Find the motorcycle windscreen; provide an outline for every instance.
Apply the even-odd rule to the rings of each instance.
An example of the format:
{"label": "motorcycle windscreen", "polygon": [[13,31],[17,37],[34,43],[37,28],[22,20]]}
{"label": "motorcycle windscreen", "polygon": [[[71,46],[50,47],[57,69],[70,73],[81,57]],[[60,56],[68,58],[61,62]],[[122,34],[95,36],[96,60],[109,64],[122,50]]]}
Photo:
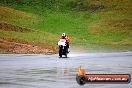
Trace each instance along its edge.
{"label": "motorcycle windscreen", "polygon": [[64,39],[60,39],[58,43],[58,45],[66,46],[66,40]]}

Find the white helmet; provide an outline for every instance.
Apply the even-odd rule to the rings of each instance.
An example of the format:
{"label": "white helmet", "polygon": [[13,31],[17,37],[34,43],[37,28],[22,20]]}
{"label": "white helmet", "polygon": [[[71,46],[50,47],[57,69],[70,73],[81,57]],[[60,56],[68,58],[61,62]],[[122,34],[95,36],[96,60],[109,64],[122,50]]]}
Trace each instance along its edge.
{"label": "white helmet", "polygon": [[62,37],[66,37],[66,33],[62,33]]}

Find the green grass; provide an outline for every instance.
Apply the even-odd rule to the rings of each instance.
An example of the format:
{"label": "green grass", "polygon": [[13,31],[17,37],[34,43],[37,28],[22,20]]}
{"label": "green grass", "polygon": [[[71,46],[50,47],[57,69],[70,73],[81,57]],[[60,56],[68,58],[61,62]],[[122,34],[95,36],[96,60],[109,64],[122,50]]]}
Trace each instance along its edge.
{"label": "green grass", "polygon": [[[132,46],[132,17],[131,13],[132,9],[131,5],[132,1],[130,0],[115,0],[111,1],[107,0],[108,1],[98,0],[60,0],[53,2],[52,1],[54,0],[48,0],[50,1],[44,0],[45,1],[39,0],[35,0],[31,4],[30,0],[24,0],[21,2],[12,2],[6,3],[2,0],[0,2],[2,6],[6,6],[7,8],[3,8],[1,9],[6,9],[6,12],[2,12],[0,16],[1,19],[0,22],[3,22],[12,24],[17,25],[21,27],[28,28],[34,30],[34,32],[26,33],[15,33],[17,32],[8,33],[1,31],[0,33],[0,37],[12,37],[32,42],[39,43],[45,43],[56,44],[58,40],[61,33],[66,32],[71,38],[72,46],[82,47],[82,45],[85,49],[92,50],[96,49],[97,50],[106,50],[110,51],[114,50],[123,51],[131,50]],[[48,3],[46,5],[45,2],[46,2]],[[34,3],[39,3],[37,4]],[[11,12],[14,11],[13,13]]]}

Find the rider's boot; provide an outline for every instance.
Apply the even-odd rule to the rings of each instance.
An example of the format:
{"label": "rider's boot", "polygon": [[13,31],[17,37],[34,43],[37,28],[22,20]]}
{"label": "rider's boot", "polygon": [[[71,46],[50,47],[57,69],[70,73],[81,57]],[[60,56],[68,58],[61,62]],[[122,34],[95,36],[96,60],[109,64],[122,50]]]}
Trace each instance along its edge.
{"label": "rider's boot", "polygon": [[67,51],[68,54],[70,52],[68,48]]}

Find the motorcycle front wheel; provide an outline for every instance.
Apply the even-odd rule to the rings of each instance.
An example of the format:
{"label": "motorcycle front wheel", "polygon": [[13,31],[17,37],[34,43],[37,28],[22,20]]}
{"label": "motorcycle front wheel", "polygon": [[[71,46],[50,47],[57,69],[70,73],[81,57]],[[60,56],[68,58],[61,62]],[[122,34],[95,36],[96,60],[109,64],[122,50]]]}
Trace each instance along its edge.
{"label": "motorcycle front wheel", "polygon": [[59,56],[61,59],[62,55],[62,51],[63,50],[59,49]]}

